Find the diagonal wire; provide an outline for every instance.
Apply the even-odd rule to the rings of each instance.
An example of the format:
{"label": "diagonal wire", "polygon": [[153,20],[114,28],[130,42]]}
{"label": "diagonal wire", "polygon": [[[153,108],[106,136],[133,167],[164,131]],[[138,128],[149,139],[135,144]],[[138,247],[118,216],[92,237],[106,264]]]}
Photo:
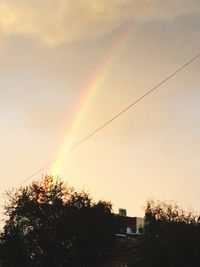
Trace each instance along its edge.
{"label": "diagonal wire", "polygon": [[18,186],[19,186],[26,182],[42,171],[44,170],[60,159],[68,152],[73,150],[90,138],[107,126],[116,119],[120,117],[134,106],[140,102],[149,95],[151,94],[169,80],[173,77],[175,76],[185,68],[196,60],[200,57],[200,54],[197,55],[188,61],[183,65],[180,67],[170,75],[155,86],[148,91],[143,95],[134,101],[112,117],[112,118],[107,121],[99,127],[93,131],[88,135],[76,143],[72,146],[66,151],[60,155],[55,159],[51,161],[46,164],[41,168],[35,172],[18,184]]}

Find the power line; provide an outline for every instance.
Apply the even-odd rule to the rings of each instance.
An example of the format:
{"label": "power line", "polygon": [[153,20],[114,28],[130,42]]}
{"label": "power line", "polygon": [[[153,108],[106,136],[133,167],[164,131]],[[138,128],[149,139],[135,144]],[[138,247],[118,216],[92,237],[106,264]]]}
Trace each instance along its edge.
{"label": "power line", "polygon": [[75,144],[70,148],[66,151],[60,155],[55,159],[49,162],[41,168],[28,177],[18,184],[18,186],[19,186],[26,182],[45,169],[50,166],[61,158],[68,152],[73,150],[100,131],[107,126],[116,119],[125,113],[129,110],[134,106],[140,102],[146,97],[152,93],[162,85],[165,83],[180,72],[185,68],[196,60],[200,57],[200,54],[197,55],[188,61],[183,65],[180,67],[170,75],[140,97],[134,101],[129,105],[116,114],[110,119],[103,124],[88,135]]}

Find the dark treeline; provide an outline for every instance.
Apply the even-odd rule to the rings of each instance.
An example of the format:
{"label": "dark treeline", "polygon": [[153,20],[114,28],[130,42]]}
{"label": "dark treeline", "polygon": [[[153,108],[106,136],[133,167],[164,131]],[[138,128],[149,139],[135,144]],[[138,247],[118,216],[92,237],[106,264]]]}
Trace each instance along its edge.
{"label": "dark treeline", "polygon": [[[20,266],[29,267],[62,267],[66,266],[73,267],[91,267],[100,266],[98,264],[104,256],[114,251],[117,244],[117,238],[116,234],[119,230],[120,226],[120,218],[113,213],[111,202],[101,201],[96,202],[84,191],[78,192],[64,183],[59,179],[55,179],[51,176],[47,176],[37,182],[33,182],[31,185],[7,192],[4,210],[7,217],[3,231],[1,235],[0,258],[3,259],[3,266],[8,267],[16,267]],[[137,252],[137,259],[134,264],[129,263],[128,267],[179,267],[200,266],[200,220],[198,216],[191,212],[185,212],[176,205],[151,200],[147,202],[145,213],[145,225],[143,230],[143,234],[139,237]]]}
{"label": "dark treeline", "polygon": [[68,186],[58,179],[56,181],[52,176],[47,176],[39,182],[34,182],[29,186],[12,191],[7,193],[7,202],[5,205],[5,213],[8,217],[2,235],[2,248],[4,252],[4,266],[12,267],[25,266],[51,267],[68,266],[94,266],[104,251],[109,249],[114,246],[116,227],[115,218],[112,212],[112,207],[110,203],[102,201],[94,202],[86,192],[78,192]]}
{"label": "dark treeline", "polygon": [[142,245],[140,251],[140,255],[141,261],[139,262],[139,266],[144,267],[179,267],[200,266],[200,216],[191,212],[186,212],[180,208],[175,204],[151,200],[147,204],[145,212],[145,224]]}

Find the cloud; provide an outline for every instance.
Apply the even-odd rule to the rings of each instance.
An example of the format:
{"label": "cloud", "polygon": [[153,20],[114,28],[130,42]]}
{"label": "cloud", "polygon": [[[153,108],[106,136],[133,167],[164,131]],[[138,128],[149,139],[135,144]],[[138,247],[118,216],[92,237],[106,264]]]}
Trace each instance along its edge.
{"label": "cloud", "polygon": [[8,37],[12,35],[27,37],[35,39],[40,43],[50,46],[55,46],[65,43],[78,42],[82,40],[94,39],[103,36],[127,21],[133,20],[135,23],[149,21],[154,19],[171,20],[182,15],[200,14],[200,4],[198,0],[171,0],[169,1],[157,0],[83,0],[9,0],[1,0],[0,5],[0,30],[1,36]]}

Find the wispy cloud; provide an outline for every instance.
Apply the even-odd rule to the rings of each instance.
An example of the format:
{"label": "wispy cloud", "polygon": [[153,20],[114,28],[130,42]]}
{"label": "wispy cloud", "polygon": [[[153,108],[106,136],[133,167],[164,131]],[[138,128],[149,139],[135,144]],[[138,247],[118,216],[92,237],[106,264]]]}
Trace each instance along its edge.
{"label": "wispy cloud", "polygon": [[13,35],[22,36],[35,39],[38,42],[50,46],[56,46],[64,43],[77,42],[90,39],[98,38],[110,32],[121,24],[128,20],[132,20],[136,23],[154,19],[171,20],[180,15],[195,14],[200,14],[200,5],[198,0],[175,0],[171,1],[155,0],[95,0],[44,0],[1,0],[0,5],[0,34],[5,38]]}

